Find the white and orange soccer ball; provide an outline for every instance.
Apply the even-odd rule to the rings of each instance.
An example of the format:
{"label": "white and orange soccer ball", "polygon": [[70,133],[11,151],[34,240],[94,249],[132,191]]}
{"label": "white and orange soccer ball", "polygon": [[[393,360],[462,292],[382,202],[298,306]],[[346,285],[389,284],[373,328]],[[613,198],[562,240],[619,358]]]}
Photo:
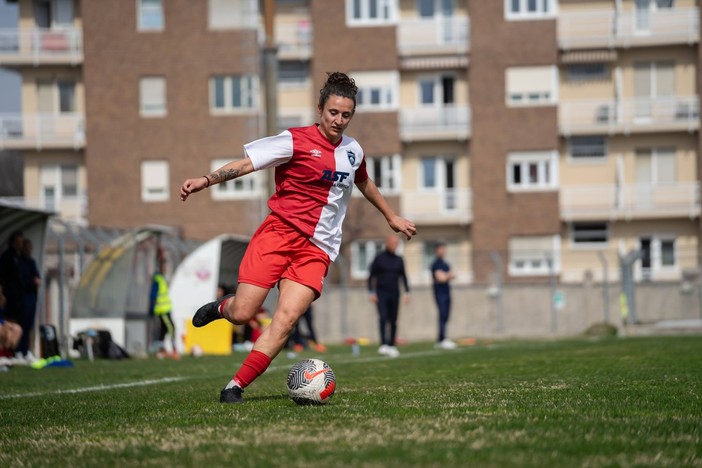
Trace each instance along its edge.
{"label": "white and orange soccer ball", "polygon": [[319,405],[326,404],[334,393],[336,388],[335,376],[329,365],[324,361],[317,359],[306,359],[298,362],[292,367],[288,375],[287,380],[288,393],[291,399],[296,403],[300,405]]}

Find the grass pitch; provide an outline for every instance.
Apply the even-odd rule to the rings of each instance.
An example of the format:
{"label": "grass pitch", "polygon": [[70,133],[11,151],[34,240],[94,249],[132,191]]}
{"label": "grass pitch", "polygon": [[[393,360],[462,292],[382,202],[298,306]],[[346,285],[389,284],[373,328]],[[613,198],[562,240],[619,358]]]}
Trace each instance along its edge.
{"label": "grass pitch", "polygon": [[285,376],[294,362],[283,355],[245,392],[246,404],[234,406],[218,404],[219,391],[244,357],[241,353],[230,357],[183,358],[180,362],[150,360],[75,362],[75,368],[16,368],[0,375],[0,466],[390,466],[702,466],[702,337],[671,337],[480,344],[452,351],[435,351],[429,343],[406,346],[397,360],[378,356],[373,348],[363,348],[360,357],[351,356],[349,347],[334,347],[327,354],[303,353],[300,357],[319,357],[330,363],[337,377],[337,391],[328,406],[299,407],[286,397]]}

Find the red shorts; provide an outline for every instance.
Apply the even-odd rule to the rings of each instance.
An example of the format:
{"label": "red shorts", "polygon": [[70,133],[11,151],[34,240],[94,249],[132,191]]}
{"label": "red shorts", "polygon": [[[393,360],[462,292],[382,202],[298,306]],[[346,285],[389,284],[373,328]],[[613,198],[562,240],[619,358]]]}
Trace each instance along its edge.
{"label": "red shorts", "polygon": [[315,299],[321,295],[324,278],[327,273],[331,258],[325,252],[315,245],[304,235],[281,220],[275,215],[271,214],[264,221],[255,233],[247,248],[239,268],[239,282],[250,284],[270,289],[283,278],[288,279],[311,288],[315,291]]}

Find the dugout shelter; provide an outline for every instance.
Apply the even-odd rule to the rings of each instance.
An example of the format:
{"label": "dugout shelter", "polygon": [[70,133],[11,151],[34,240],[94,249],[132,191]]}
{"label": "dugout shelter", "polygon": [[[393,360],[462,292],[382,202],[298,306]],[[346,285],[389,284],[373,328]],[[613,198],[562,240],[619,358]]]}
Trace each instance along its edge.
{"label": "dugout shelter", "polygon": [[87,266],[75,291],[69,326],[71,336],[76,336],[86,330],[106,330],[110,332],[113,341],[124,348],[130,355],[143,355],[148,352],[152,339],[154,321],[149,309],[152,277],[160,257],[175,244],[181,245],[170,256],[172,263],[177,263],[181,252],[185,254],[192,250],[186,243],[180,242],[170,228],[155,226],[147,226],[135,229],[118,237],[102,248]]}

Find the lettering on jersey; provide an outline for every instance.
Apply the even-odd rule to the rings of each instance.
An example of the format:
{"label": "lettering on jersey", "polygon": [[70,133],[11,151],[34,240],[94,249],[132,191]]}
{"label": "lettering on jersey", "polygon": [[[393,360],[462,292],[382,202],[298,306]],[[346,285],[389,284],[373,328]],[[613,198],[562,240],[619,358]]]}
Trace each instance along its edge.
{"label": "lettering on jersey", "polygon": [[336,182],[332,186],[339,187],[345,189],[349,188],[350,184],[344,182],[350,175],[350,173],[346,172],[339,171],[323,170],[321,180]]}
{"label": "lettering on jersey", "polygon": [[319,150],[315,148],[315,149],[310,150],[310,155],[318,158],[322,157],[322,151]]}
{"label": "lettering on jersey", "polygon": [[353,166],[355,163],[356,158],[354,152],[349,150],[347,150],[347,154],[350,164]]}

